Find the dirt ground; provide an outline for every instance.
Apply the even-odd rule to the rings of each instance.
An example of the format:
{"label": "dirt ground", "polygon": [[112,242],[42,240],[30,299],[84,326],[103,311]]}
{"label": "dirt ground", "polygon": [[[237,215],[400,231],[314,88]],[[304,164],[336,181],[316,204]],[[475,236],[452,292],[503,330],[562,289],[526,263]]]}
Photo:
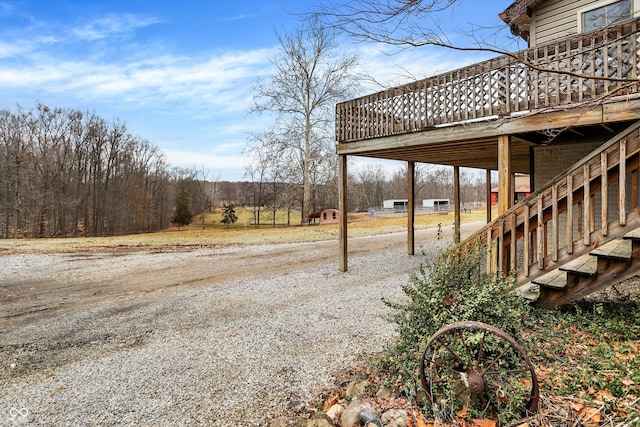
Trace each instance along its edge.
{"label": "dirt ground", "polygon": [[[335,367],[342,370],[361,350],[374,351],[394,332],[380,317],[380,296],[389,292],[396,298],[410,271],[415,271],[423,257],[406,257],[407,239],[403,233],[349,239],[349,273],[339,272],[337,241],[203,248],[162,248],[139,250],[116,248],[77,252],[0,254],[0,330],[7,331],[0,339],[0,405],[29,409],[28,421],[66,424],[89,418],[97,424],[132,424],[152,420],[151,424],[183,421],[191,424],[241,425],[248,415],[256,418],[282,410],[282,402],[304,401],[309,384],[317,385]],[[434,250],[438,229],[429,229],[416,232],[416,250],[425,245]],[[194,408],[205,394],[216,405]],[[257,349],[267,353],[274,360],[256,359]],[[133,403],[154,412],[150,415],[131,408]],[[469,232],[481,224],[463,225],[463,232]],[[194,384],[181,384],[189,378],[199,378]],[[154,406],[162,394],[162,408]],[[226,416],[243,417],[240,424],[234,419]],[[171,370],[172,379],[163,381]],[[101,373],[106,365],[111,373]],[[128,366],[135,358],[137,367]]]}
{"label": "dirt ground", "polygon": [[[178,422],[194,425],[262,425],[256,420],[305,401],[308,384],[318,385],[320,376],[345,368],[362,348],[375,350],[393,332],[380,322],[379,294],[394,291],[397,298],[409,272],[419,267],[422,256],[406,257],[407,239],[403,233],[349,239],[349,273],[338,272],[338,243],[334,241],[206,248],[100,249],[71,252],[0,254],[0,330],[6,331],[0,338],[0,425],[17,421],[5,412],[7,408],[28,408],[29,415],[24,422],[69,425],[89,419],[95,424],[172,424]],[[416,250],[423,246],[435,250],[437,235],[436,228],[416,232]],[[476,223],[463,225],[463,235],[482,225]],[[312,286],[308,281],[328,281],[328,286]],[[450,239],[450,231],[444,230],[444,240]],[[274,360],[261,358],[260,350]],[[159,394],[164,407],[157,407]],[[204,400],[210,406],[197,406]]]}
{"label": "dirt ground", "polygon": [[[222,282],[229,279],[256,278],[275,272],[285,273],[305,265],[318,264],[334,260],[338,270],[338,247],[334,240],[302,244],[269,245],[262,251],[221,250],[213,259],[202,257],[180,257],[194,250],[185,248],[137,252],[116,248],[110,251],[69,253],[53,255],[56,259],[53,263],[34,266],[31,277],[16,279],[9,274],[2,275],[0,266],[0,303],[3,308],[0,317],[0,329],[23,322],[37,322],[39,318],[50,318],[58,312],[70,310],[76,311],[100,301],[115,299],[138,292],[151,293],[174,287],[187,288]],[[350,256],[371,254],[406,245],[406,236],[398,233],[350,240],[349,251]],[[140,259],[121,264],[120,260],[133,255]],[[52,257],[50,253],[38,257]],[[157,259],[149,262],[154,255]],[[16,259],[24,258],[18,255]]]}

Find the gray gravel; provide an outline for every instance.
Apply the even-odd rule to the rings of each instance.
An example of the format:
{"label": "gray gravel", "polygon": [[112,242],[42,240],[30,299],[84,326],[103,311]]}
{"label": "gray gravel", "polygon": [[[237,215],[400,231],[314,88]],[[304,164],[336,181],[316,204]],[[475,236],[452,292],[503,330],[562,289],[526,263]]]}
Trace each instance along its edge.
{"label": "gray gravel", "polygon": [[[331,382],[332,374],[353,365],[358,358],[378,352],[394,334],[393,326],[380,318],[387,310],[379,298],[402,298],[401,287],[423,258],[406,256],[406,237],[402,234],[374,238],[352,239],[354,251],[349,260],[350,272],[338,272],[336,242],[207,249],[184,251],[0,256],[0,361],[0,425],[188,425],[239,426],[265,425],[267,418],[308,401]],[[433,255],[444,246],[442,242],[428,243],[428,252]],[[238,274],[215,275],[226,266]],[[423,239],[432,239],[433,231],[423,232]],[[245,269],[238,269],[233,262],[241,262]]]}

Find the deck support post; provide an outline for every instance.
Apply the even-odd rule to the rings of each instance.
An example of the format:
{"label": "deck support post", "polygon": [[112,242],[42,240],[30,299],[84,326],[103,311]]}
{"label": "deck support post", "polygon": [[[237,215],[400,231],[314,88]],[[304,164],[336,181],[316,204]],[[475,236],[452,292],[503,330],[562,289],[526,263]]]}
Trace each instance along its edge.
{"label": "deck support post", "polygon": [[339,235],[339,270],[344,272],[348,271],[347,240],[347,155],[339,155]]}
{"label": "deck support post", "polygon": [[408,198],[407,215],[408,245],[408,255],[415,255],[415,233],[414,229],[415,209],[415,161],[408,161],[407,168],[407,193]]}
{"label": "deck support post", "polygon": [[487,168],[486,173],[486,212],[487,224],[491,222],[492,213],[491,210],[492,206],[491,187],[491,170]]}
{"label": "deck support post", "polygon": [[460,242],[460,223],[461,225],[460,217],[461,213],[460,196],[460,179],[459,166],[454,166],[453,182],[454,200],[454,240],[456,244]]}
{"label": "deck support post", "polygon": [[513,189],[513,181],[512,176],[513,174],[511,162],[511,153],[512,143],[510,135],[500,135],[498,138],[498,179],[499,183],[498,190],[498,215],[504,214],[507,210],[513,206],[513,198],[514,194]]}

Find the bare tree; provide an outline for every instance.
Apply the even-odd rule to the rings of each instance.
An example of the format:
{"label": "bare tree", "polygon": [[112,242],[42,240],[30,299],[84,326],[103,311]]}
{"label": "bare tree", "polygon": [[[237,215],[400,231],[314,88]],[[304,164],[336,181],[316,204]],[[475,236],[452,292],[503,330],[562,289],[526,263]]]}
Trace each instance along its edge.
{"label": "bare tree", "polygon": [[65,236],[115,234],[156,230],[162,228],[169,217],[171,206],[166,202],[171,184],[163,155],[158,149],[128,133],[124,124],[119,122],[109,123],[94,114],[69,109],[52,108],[39,104],[33,110],[0,111],[0,236],[7,238]]}
{"label": "bare tree", "polygon": [[354,177],[357,183],[360,187],[360,191],[356,193],[359,197],[356,206],[361,210],[381,206],[385,198],[385,194],[388,180],[384,167],[379,164],[374,165],[365,165],[356,172]]}
{"label": "bare tree", "polygon": [[[318,19],[325,25],[348,35],[358,41],[371,42],[401,49],[428,46],[435,46],[462,51],[475,51],[490,52],[508,57],[513,63],[540,72],[616,83],[620,84],[615,91],[591,102],[590,107],[600,105],[604,99],[625,91],[628,87],[638,85],[638,79],[634,76],[605,75],[574,68],[560,68],[551,64],[537,62],[512,52],[507,46],[512,47],[522,41],[517,30],[517,21],[521,15],[526,14],[531,2],[527,1],[514,2],[500,17],[505,21],[493,26],[480,26],[469,23],[465,33],[467,44],[453,43],[439,24],[441,12],[453,10],[462,0],[332,0],[317,7],[315,11],[306,15],[310,19]],[[504,47],[499,45],[497,35],[502,33]],[[551,135],[551,139],[558,135]]]}
{"label": "bare tree", "polygon": [[278,174],[279,164],[281,160],[280,151],[273,149],[280,146],[275,135],[269,131],[258,133],[252,135],[248,145],[244,152],[252,157],[252,161],[245,169],[245,177],[247,177],[252,181],[251,202],[253,209],[253,216],[255,227],[259,227],[261,220],[262,208],[267,202],[267,187],[270,182],[275,182],[274,176]]}
{"label": "bare tree", "polygon": [[336,48],[336,34],[321,25],[319,20],[313,19],[306,22],[291,34],[284,35],[278,34],[280,49],[279,55],[271,60],[275,69],[273,76],[267,80],[259,80],[255,85],[255,101],[252,111],[257,113],[270,112],[275,113],[277,117],[272,129],[273,133],[281,137],[271,139],[274,144],[273,150],[282,154],[294,152],[299,162],[303,188],[302,209],[303,218],[312,205],[312,173],[316,165],[328,152],[327,148],[332,142],[332,126],[335,103],[347,98],[355,86],[355,80],[352,73],[357,61],[355,56],[339,55]]}
{"label": "bare tree", "polygon": [[389,1],[371,0],[342,0],[340,1],[330,1],[319,7],[316,12],[311,15],[334,27],[360,41],[370,41],[394,46],[411,47],[427,45],[448,45],[446,37],[438,30],[437,21],[437,14],[454,6],[460,0],[425,0],[411,1],[393,0]]}

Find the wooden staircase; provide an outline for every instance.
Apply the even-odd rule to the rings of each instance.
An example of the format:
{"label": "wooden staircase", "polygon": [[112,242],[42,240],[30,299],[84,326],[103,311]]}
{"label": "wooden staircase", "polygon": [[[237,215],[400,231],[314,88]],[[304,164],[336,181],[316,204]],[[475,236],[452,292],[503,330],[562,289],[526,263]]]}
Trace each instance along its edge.
{"label": "wooden staircase", "polygon": [[528,291],[525,296],[531,297],[537,294],[537,298],[543,306],[549,308],[582,298],[591,293],[615,284],[634,276],[640,271],[640,228],[627,232],[623,237],[604,244],[584,255],[580,256],[556,269],[531,281],[527,287]]}
{"label": "wooden staircase", "polygon": [[487,248],[487,269],[495,273],[514,274],[518,291],[528,298],[536,298],[542,306],[551,307],[576,300],[640,273],[640,122],[637,122],[607,142],[512,208],[460,244],[463,254],[465,247],[478,243]]}

